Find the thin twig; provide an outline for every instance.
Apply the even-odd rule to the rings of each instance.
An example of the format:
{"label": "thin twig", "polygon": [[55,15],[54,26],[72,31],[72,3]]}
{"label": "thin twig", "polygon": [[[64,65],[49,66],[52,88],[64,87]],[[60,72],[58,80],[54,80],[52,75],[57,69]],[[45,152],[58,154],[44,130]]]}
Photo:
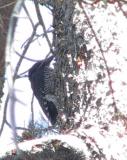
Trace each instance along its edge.
{"label": "thin twig", "polygon": [[39,60],[32,59],[25,56],[24,56],[16,51],[15,52],[16,54],[24,59],[29,60],[27,61],[37,62]]}
{"label": "thin twig", "polygon": [[15,94],[13,84],[10,89],[9,87],[9,91],[10,93],[9,94],[10,98],[9,96],[10,100],[10,119],[12,127],[12,130],[14,143],[16,147],[16,148],[18,151],[19,153],[19,149],[16,138],[17,136],[16,128],[15,113],[15,102],[16,102],[15,98]]}
{"label": "thin twig", "polygon": [[31,120],[33,127],[34,125],[34,110],[33,106],[34,98],[34,94],[32,95],[31,106],[31,110],[32,116],[31,114],[32,120]]}
{"label": "thin twig", "polygon": [[15,1],[8,3],[2,6],[0,6],[0,10],[1,9],[12,6],[12,5],[16,3],[16,1]]}
{"label": "thin twig", "polygon": [[23,3],[23,7],[26,13],[27,17],[28,17],[30,22],[31,22],[32,27],[34,30],[34,23],[29,13],[25,4],[26,3]]}
{"label": "thin twig", "polygon": [[37,0],[34,0],[34,3],[37,15],[39,22],[41,25],[43,29],[45,37],[49,46],[51,52],[53,52],[52,47],[52,45],[49,39],[46,29],[42,16],[40,12],[39,6]]}
{"label": "thin twig", "polygon": [[[19,68],[22,62],[23,58],[25,55],[32,41],[32,39],[33,39],[36,32],[37,28],[39,24],[37,23],[35,26],[35,27],[31,36],[29,39],[29,40],[25,48],[24,49],[22,56],[22,58],[21,56],[17,64],[13,78],[13,82],[14,84],[17,77],[17,74],[19,70]],[[0,129],[0,135],[1,135],[3,130],[6,119],[7,108],[9,99],[10,97],[9,92],[8,94],[5,101],[4,110],[3,115],[4,113],[2,123]]]}
{"label": "thin twig", "polygon": [[4,107],[3,117],[2,122],[0,129],[0,136],[1,136],[4,126],[6,120],[7,106],[9,99],[9,92],[8,95],[7,95]]}
{"label": "thin twig", "polygon": [[17,64],[13,78],[14,82],[15,81],[19,68],[22,62],[23,58],[25,55],[34,37],[38,26],[40,24],[37,23],[34,28],[33,32],[30,38],[29,39],[29,40],[26,46],[25,47],[21,57],[20,58],[18,63]]}
{"label": "thin twig", "polygon": [[[23,130],[30,131],[30,129],[22,127],[15,127],[16,130]],[[8,126],[8,127],[12,129],[12,125],[6,120],[5,122]]]}

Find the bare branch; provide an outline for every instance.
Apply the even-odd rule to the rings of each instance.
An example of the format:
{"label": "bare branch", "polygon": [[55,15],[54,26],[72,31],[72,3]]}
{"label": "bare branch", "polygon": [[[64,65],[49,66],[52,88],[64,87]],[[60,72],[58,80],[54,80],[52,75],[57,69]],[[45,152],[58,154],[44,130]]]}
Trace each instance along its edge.
{"label": "bare branch", "polygon": [[7,109],[9,98],[9,93],[6,98],[5,104],[4,107],[3,117],[2,122],[0,129],[0,137],[3,131],[4,126],[6,119]]}
{"label": "bare branch", "polygon": [[31,121],[33,126],[34,124],[34,109],[33,105],[34,99],[34,95],[32,95],[31,106],[31,110],[32,116],[31,114],[32,120]]}
{"label": "bare branch", "polygon": [[8,3],[2,6],[0,6],[0,9],[7,8],[5,7],[10,7],[10,6],[15,4],[15,1]]}
{"label": "bare branch", "polygon": [[30,15],[25,4],[26,3],[23,3],[23,7],[29,19],[29,21],[30,21],[33,28],[34,30],[34,24],[33,20],[32,20]]}
{"label": "bare branch", "polygon": [[28,57],[22,55],[16,51],[15,52],[16,54],[24,59],[29,60],[27,61],[37,62],[37,60],[32,59]]}
{"label": "bare branch", "polygon": [[[22,127],[17,127],[14,129],[19,130],[23,130],[30,131],[30,129]],[[5,122],[8,126],[8,127],[12,129],[12,125],[6,120]]]}
{"label": "bare branch", "polygon": [[23,58],[25,55],[28,49],[29,48],[32,41],[35,35],[37,28],[39,24],[37,23],[34,27],[33,33],[32,33],[31,37],[30,37],[28,42],[24,49],[23,54],[22,52],[22,57],[20,58],[18,64],[17,62],[17,66],[16,66],[14,75],[13,80],[15,81],[19,68],[22,62]]}
{"label": "bare branch", "polygon": [[41,25],[43,29],[44,33],[45,36],[48,44],[51,52],[53,52],[52,49],[52,45],[47,34],[46,29],[42,16],[40,12],[39,6],[37,0],[34,0],[34,3],[37,15],[39,22]]}
{"label": "bare branch", "polygon": [[[31,37],[30,37],[28,42],[25,48],[24,49],[22,56],[21,58],[20,56],[20,58],[15,69],[14,75],[13,78],[13,84],[14,84],[17,77],[20,66],[22,62],[23,58],[25,55],[33,39],[36,32],[36,30],[38,26],[38,24],[36,24],[32,34]],[[8,102],[10,98],[9,92],[6,98],[4,109],[4,112],[2,113],[4,113],[2,122],[0,130],[0,135],[1,135],[3,130],[6,119],[6,114],[7,110]]]}

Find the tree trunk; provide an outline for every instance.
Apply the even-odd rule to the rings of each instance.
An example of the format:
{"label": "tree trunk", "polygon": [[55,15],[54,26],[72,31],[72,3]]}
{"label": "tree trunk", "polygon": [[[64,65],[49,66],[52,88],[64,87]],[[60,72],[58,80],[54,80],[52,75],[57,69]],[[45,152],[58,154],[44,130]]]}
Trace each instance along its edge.
{"label": "tree trunk", "polygon": [[4,80],[5,66],[5,55],[6,39],[8,31],[9,20],[14,6],[16,2],[16,0],[15,1],[9,0],[1,0],[0,3],[0,78],[1,76],[0,81],[0,98],[2,97],[3,93],[2,89],[3,89]]}
{"label": "tree trunk", "polygon": [[74,128],[83,120],[84,113],[85,107],[84,109],[83,99],[86,100],[85,93],[86,84],[85,79],[85,73],[87,69],[87,65],[88,61],[86,55],[86,51],[87,53],[85,41],[83,34],[85,29],[84,28],[80,28],[79,23],[76,22],[80,21],[80,22],[81,27],[83,25],[78,16],[80,14],[81,10],[77,8],[76,7],[76,6],[78,2],[75,0],[69,0],[67,1],[54,1],[53,6],[53,17],[54,19],[53,24],[54,30],[53,45],[55,49],[56,61],[55,69],[56,71],[56,95],[58,100],[59,108],[58,124],[60,127],[61,132],[65,132],[65,129],[68,133],[68,129],[70,130]]}

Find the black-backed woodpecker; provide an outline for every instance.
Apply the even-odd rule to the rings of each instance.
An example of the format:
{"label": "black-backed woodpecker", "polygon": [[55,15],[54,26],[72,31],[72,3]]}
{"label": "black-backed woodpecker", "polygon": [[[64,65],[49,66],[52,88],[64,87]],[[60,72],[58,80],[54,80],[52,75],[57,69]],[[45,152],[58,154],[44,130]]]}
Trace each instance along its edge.
{"label": "black-backed woodpecker", "polygon": [[28,76],[31,83],[31,87],[35,96],[39,102],[40,105],[43,111],[52,124],[55,124],[56,120],[58,114],[56,104],[52,101],[48,99],[46,99],[47,95],[54,95],[54,87],[55,81],[54,74],[54,70],[49,66],[54,57],[53,55],[50,57],[36,63],[29,69]]}

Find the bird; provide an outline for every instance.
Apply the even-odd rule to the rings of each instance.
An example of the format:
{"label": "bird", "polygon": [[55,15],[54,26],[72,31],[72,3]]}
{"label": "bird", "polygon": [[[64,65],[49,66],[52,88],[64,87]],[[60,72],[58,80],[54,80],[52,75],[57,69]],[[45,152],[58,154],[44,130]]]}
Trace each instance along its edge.
{"label": "bird", "polygon": [[54,94],[55,85],[54,87],[55,81],[54,74],[54,70],[49,66],[54,57],[54,55],[51,56],[43,60],[39,61],[32,66],[29,70],[28,73],[28,77],[31,84],[31,87],[33,91],[33,93],[37,99],[43,111],[53,126],[56,122],[56,121],[58,113],[57,108],[55,102],[51,99],[53,98],[47,98],[51,96],[54,97],[55,97]]}

